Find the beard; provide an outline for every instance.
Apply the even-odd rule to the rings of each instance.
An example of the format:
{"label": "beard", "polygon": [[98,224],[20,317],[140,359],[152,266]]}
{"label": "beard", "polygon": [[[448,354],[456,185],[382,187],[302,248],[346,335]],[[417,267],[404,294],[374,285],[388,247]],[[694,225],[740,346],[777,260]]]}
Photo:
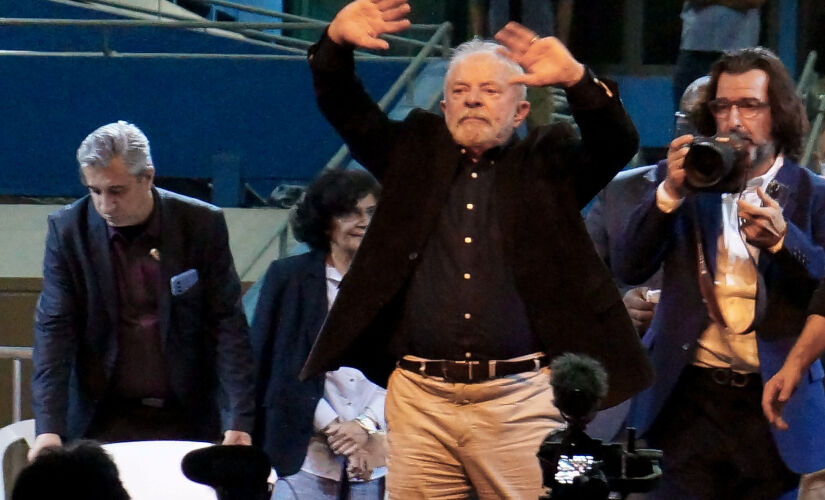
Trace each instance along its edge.
{"label": "beard", "polygon": [[453,126],[449,128],[454,140],[459,144],[466,147],[488,149],[504,143],[508,139],[512,132],[512,127],[506,127],[496,128],[496,124],[486,116],[472,114],[468,113],[457,121]]}

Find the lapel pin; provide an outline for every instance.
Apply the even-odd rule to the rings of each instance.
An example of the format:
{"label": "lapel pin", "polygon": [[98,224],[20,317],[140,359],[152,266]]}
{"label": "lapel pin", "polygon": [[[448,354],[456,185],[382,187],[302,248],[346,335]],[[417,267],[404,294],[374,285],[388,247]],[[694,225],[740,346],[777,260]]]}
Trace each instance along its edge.
{"label": "lapel pin", "polygon": [[160,261],[160,253],[158,249],[157,248],[154,248],[150,249],[149,254],[154,260],[159,261]]}

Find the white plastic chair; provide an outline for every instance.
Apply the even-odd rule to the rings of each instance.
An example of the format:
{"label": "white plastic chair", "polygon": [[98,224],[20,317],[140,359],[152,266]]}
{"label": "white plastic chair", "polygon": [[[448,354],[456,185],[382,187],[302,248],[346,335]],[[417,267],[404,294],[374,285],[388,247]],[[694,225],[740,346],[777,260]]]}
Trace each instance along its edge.
{"label": "white plastic chair", "polygon": [[14,481],[22,468],[27,465],[26,453],[34,440],[35,434],[34,419],[29,419],[10,424],[0,429],[0,457],[2,457],[2,470],[0,470],[0,490],[5,498],[11,498],[11,492]]}

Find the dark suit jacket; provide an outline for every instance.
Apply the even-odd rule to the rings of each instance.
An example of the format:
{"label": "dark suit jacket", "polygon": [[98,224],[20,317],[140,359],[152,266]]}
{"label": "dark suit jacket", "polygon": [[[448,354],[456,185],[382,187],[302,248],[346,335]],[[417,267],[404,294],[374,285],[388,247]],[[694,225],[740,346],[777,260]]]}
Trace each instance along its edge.
{"label": "dark suit jacket", "polygon": [[[229,247],[227,229],[223,214],[217,207],[161,189],[154,189],[156,208],[160,210],[161,228],[160,263],[163,292],[159,298],[160,331],[173,392],[187,410],[210,431],[208,438],[218,438],[221,428],[251,432],[254,409],[251,356],[245,319],[240,308],[240,284]],[[87,196],[49,215],[43,271],[43,289],[37,305],[35,319],[34,370],[32,388],[37,433],[56,433],[67,439],[82,437],[88,428],[98,402],[105,394],[117,355],[117,295],[111,263],[107,226]],[[197,270],[199,281],[181,295],[173,296],[169,285],[171,277],[191,269]]]}
{"label": "dark suit jacket", "polygon": [[[629,283],[642,281],[664,263],[663,291],[653,322],[645,338],[656,373],[655,384],[635,398],[630,419],[641,435],[647,431],[660,412],[685,366],[692,362],[699,337],[710,321],[698,287],[696,247],[691,211],[696,206],[708,267],[715,274],[718,236],[721,232],[721,196],[711,193],[698,193],[688,196],[678,209],[667,215],[656,207],[655,194],[657,183],[652,186],[631,218],[620,244],[619,273]],[[775,180],[787,187],[787,194],[779,198],[788,227],[783,248],[775,254],[763,249],[759,254],[758,269],[765,282],[767,303],[763,319],[755,326],[762,379],[766,381],[778,370],[803,327],[812,295],[825,271],[825,181],[786,159]],[[788,431],[774,431],[773,435],[783,460],[794,472],[805,473],[825,468],[825,395],[822,384],[823,368],[817,361],[789,401],[783,413],[790,426]],[[667,174],[659,171],[659,182]]]}
{"label": "dark suit jacket", "polygon": [[308,253],[273,261],[265,274],[250,330],[252,347],[256,370],[256,418],[253,441],[267,452],[272,464],[279,476],[288,476],[299,471],[306,455],[308,443],[313,431],[313,415],[319,399],[323,396],[324,376],[318,375],[302,382],[298,380],[298,376],[327,314],[327,291],[325,273],[325,252],[313,251]]}
{"label": "dark suit jacket", "polygon": [[[614,97],[596,109],[588,99],[569,93],[571,107],[584,139],[580,141],[571,126],[564,124],[534,130],[526,139],[513,141],[495,153],[497,170],[494,200],[504,239],[504,253],[513,271],[516,287],[526,305],[529,322],[551,357],[566,352],[587,353],[602,362],[610,375],[611,391],[605,403],[614,404],[639,391],[651,381],[650,367],[611,278],[588,237],[579,211],[632,156],[639,141],[634,126],[622,107],[613,84]],[[460,160],[460,149],[447,129],[443,117],[420,110],[412,111],[403,122],[390,121],[367,95],[355,75],[351,49],[338,46],[325,37],[309,53],[319,107],[346,142],[355,158],[383,182],[382,199],[323,329],[301,374],[305,378],[343,365],[357,367],[376,383],[385,385],[399,355],[403,355],[404,340],[393,335],[405,289],[446,200]]]}

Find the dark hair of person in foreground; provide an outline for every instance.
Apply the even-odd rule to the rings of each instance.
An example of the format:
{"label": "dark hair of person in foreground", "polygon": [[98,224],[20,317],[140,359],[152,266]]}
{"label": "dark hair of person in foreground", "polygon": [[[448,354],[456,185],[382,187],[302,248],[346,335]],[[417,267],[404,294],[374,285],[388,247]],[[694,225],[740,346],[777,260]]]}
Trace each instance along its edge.
{"label": "dark hair of person in foreground", "polygon": [[98,443],[93,441],[79,441],[66,447],[53,447],[44,449],[31,464],[22,470],[16,481],[12,494],[12,500],[42,500],[63,498],[89,500],[129,500],[130,497],[121,483],[118,470],[112,459]]}

